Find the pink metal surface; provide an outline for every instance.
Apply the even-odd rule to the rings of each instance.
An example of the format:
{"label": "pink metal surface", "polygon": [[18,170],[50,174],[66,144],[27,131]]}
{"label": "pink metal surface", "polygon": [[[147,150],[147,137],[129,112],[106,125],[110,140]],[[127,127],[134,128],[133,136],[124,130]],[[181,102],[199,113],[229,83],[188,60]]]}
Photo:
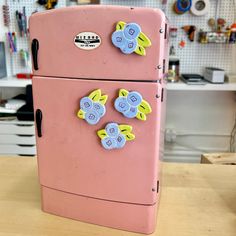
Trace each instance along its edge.
{"label": "pink metal surface", "polygon": [[[158,168],[160,126],[159,121],[160,114],[156,96],[158,88],[158,83],[123,82],[107,81],[95,81],[39,77],[33,77],[33,85],[34,105],[35,109],[41,109],[43,114],[42,131],[42,138],[37,138],[37,143],[40,183],[45,186],[81,195],[110,200],[142,204],[154,204],[156,201],[156,191]],[[136,119],[128,119],[114,109],[114,101],[117,96],[120,88],[124,88],[131,91],[137,91],[141,93],[146,101],[148,101],[152,108],[152,113],[148,115],[147,121],[143,122]],[[83,120],[77,118],[76,113],[79,108],[79,100],[92,91],[99,88],[110,97],[106,105],[107,112],[97,125],[89,125]],[[116,150],[105,150],[101,145],[100,141],[95,132],[105,126],[105,124],[113,121],[122,124],[130,124],[133,128],[133,132],[136,136],[135,140],[128,142],[123,149]]]}
{"label": "pink metal surface", "polygon": [[156,219],[158,203],[151,205],[145,205],[129,204],[117,202],[107,201],[80,196],[44,187],[42,187],[42,196],[43,202],[42,209],[46,212],[61,216],[79,220],[86,222],[104,226],[136,232],[140,233],[151,234],[155,229],[156,223]]}
{"label": "pink metal surface", "polygon": [[[163,66],[164,52],[163,48],[165,43],[164,35],[165,23],[166,22],[164,13],[158,9],[144,8],[136,8],[113,6],[84,6],[82,7],[71,7],[33,14],[30,18],[30,34],[31,40],[35,38],[39,40],[39,70],[34,71],[34,75],[67,77],[96,79],[99,78],[105,79],[130,80],[156,80],[163,77],[162,69],[158,69],[158,65]],[[151,40],[152,46],[146,49],[146,56],[143,57],[136,54],[128,55],[122,54],[119,49],[112,45],[111,40],[111,36],[115,29],[117,21],[133,22],[137,23],[141,26],[142,30]],[[74,44],[73,40],[77,34],[85,31],[96,32],[102,38],[102,45],[96,49],[88,51],[77,48]],[[162,28],[162,33],[159,32]]]}

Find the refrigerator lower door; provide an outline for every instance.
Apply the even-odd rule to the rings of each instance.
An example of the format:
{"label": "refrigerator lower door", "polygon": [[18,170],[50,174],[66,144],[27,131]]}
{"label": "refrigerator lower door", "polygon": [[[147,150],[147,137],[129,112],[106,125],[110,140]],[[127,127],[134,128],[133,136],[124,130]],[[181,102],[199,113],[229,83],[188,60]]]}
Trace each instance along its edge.
{"label": "refrigerator lower door", "polygon": [[103,226],[140,233],[149,234],[153,233],[155,231],[157,215],[158,201],[152,205],[147,205],[135,204],[111,201],[93,198],[80,195],[73,194],[42,186],[41,190],[42,192],[42,210],[48,213],[54,214],[60,216],[82,221],[85,222]]}
{"label": "refrigerator lower door", "polygon": [[[43,207],[45,211],[72,218],[94,223],[138,232],[149,233],[154,230],[155,223],[156,207],[158,199],[159,164],[160,122],[160,96],[157,96],[161,86],[157,83],[107,81],[53,78],[47,77],[33,77],[33,84],[34,108],[37,122],[37,148],[40,183],[42,187],[42,195]],[[145,122],[135,119],[128,119],[114,109],[114,102],[121,88],[131,91],[138,91],[151,106],[152,110]],[[80,99],[96,89],[101,89],[103,94],[108,94],[108,99],[106,106],[106,115],[95,125],[90,125],[76,115],[80,106]],[[102,147],[100,139],[97,135],[97,131],[104,128],[108,122],[115,122],[121,124],[127,124],[132,126],[135,139],[128,143],[121,149],[107,150]]]}

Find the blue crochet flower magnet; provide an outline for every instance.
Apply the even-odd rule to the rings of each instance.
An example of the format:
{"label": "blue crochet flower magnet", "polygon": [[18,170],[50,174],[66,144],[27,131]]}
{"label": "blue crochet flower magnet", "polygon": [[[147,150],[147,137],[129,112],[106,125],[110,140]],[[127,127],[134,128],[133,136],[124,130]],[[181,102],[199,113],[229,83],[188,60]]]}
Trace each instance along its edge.
{"label": "blue crochet flower magnet", "polygon": [[151,42],[149,38],[142,32],[141,31],[141,27],[136,23],[126,23],[122,21],[119,21],[116,26],[116,30],[112,35],[112,41],[113,45],[120,49],[122,53],[127,54],[135,53],[139,55],[144,56],[146,55],[146,52],[145,47],[149,47],[151,46]]}
{"label": "blue crochet flower magnet", "polygon": [[100,120],[105,114],[106,112],[105,104],[108,98],[108,96],[107,95],[103,95],[102,96],[100,88],[90,93],[89,96],[83,97],[80,101],[80,109],[77,113],[77,117],[81,119],[84,119],[88,124],[93,125],[97,124]]}
{"label": "blue crochet flower magnet", "polygon": [[136,91],[130,91],[130,92],[124,89],[120,89],[119,92],[119,96],[115,101],[114,105],[116,110],[121,113],[127,118],[136,118],[145,122],[147,118],[147,114],[151,113],[152,111],[151,107],[147,101],[145,101],[140,93]]}
{"label": "blue crochet flower magnet", "polygon": [[131,133],[133,127],[125,124],[118,125],[117,123],[108,123],[105,128],[98,131],[97,132],[98,137],[101,139],[101,143],[104,148],[108,150],[116,149],[120,149],[124,147],[126,143],[126,141],[130,141],[134,139],[135,139],[135,135]]}

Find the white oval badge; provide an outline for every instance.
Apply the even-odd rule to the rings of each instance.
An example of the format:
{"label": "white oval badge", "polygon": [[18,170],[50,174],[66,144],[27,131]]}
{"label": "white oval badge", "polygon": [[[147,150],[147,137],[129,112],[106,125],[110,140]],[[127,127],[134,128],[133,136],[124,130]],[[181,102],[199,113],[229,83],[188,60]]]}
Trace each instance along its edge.
{"label": "white oval badge", "polygon": [[101,44],[101,37],[95,33],[93,32],[82,32],[77,35],[76,36],[74,40],[75,45],[79,48],[85,50],[92,50],[98,48]]}

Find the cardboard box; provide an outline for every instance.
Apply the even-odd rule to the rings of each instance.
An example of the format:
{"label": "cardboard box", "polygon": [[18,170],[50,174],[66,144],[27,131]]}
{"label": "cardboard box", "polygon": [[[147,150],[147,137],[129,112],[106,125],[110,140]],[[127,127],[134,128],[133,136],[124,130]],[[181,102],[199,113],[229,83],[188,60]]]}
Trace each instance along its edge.
{"label": "cardboard box", "polygon": [[206,164],[215,164],[232,165],[236,165],[236,153],[208,153],[206,154],[202,154],[201,157],[201,163]]}
{"label": "cardboard box", "polygon": [[224,83],[225,71],[221,69],[217,68],[207,67],[206,66],[204,76],[205,80],[206,80],[212,83]]}

